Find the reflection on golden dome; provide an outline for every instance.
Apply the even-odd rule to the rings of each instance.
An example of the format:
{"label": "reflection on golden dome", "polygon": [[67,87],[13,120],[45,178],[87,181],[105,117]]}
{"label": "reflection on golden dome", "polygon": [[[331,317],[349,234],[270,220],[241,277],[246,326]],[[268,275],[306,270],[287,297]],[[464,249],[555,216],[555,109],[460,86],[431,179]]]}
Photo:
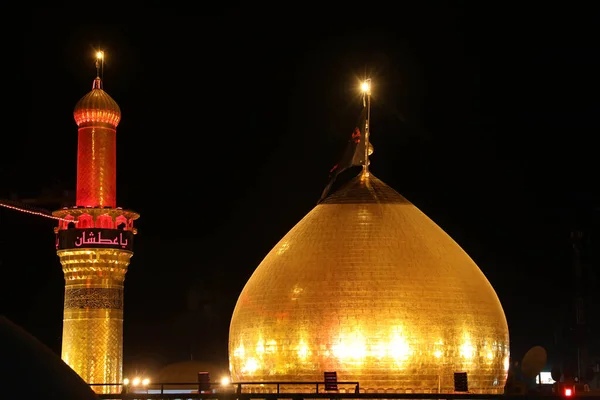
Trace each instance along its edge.
{"label": "reflection on golden dome", "polygon": [[[235,381],[323,381],[323,371],[337,371],[338,381],[358,381],[362,390],[410,391],[421,392],[453,392],[453,372],[468,371],[469,390],[478,393],[502,393],[507,374],[509,350],[508,326],[496,292],[474,262],[442,229],[402,196],[371,174],[362,181],[359,176],[315,207],[271,250],[249,279],[237,302],[230,325],[229,348],[230,370]],[[298,390],[289,386],[288,391]]]}
{"label": "reflection on golden dome", "polygon": [[116,128],[121,118],[121,112],[118,105],[102,88],[102,80],[98,77],[94,80],[92,90],[79,100],[74,109],[74,118],[79,127],[88,123],[104,123]]}

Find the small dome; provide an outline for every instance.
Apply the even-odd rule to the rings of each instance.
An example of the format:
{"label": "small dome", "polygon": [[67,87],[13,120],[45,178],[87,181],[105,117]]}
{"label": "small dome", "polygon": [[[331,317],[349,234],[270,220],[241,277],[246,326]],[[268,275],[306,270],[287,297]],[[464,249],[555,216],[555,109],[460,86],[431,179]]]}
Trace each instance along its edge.
{"label": "small dome", "polygon": [[121,112],[118,105],[102,88],[102,80],[97,76],[93,83],[92,91],[88,93],[79,100],[74,109],[74,117],[78,127],[90,123],[104,123],[109,124],[116,128],[121,118]]}

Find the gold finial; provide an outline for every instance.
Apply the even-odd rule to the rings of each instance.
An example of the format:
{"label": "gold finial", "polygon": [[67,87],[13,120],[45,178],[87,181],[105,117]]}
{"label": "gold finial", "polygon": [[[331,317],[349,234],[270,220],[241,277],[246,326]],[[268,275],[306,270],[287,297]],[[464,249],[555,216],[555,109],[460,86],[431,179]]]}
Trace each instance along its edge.
{"label": "gold finial", "polygon": [[102,80],[103,76],[104,58],[104,51],[100,50],[96,52],[96,62],[95,64],[97,72],[97,79],[98,79]]}
{"label": "gold finial", "polygon": [[367,78],[361,85],[361,89],[363,93],[363,106],[367,108],[367,113],[365,130],[364,137],[365,151],[362,178],[367,178],[369,175],[369,156],[372,152],[369,152],[370,144],[369,140],[370,132],[370,110],[371,88],[371,79]]}

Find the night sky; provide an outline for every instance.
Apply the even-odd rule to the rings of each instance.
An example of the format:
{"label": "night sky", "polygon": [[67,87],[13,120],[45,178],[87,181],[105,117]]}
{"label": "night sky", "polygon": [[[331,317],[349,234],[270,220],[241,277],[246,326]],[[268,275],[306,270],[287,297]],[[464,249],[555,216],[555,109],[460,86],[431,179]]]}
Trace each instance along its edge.
{"label": "night sky", "polygon": [[[98,13],[77,7],[17,11],[2,28],[2,125],[0,151],[0,197],[26,199],[75,188],[77,129],[71,113],[76,102],[91,89],[95,75],[94,54],[99,47],[106,52],[104,88],[119,104],[124,115],[117,131],[118,173],[118,205],[140,212],[134,253],[125,284],[125,362],[150,365],[189,359],[226,361],[228,327],[235,302],[246,280],[277,241],[316,205],[329,173],[346,144],[360,110],[359,80],[369,75],[373,80],[372,131],[372,172],[426,213],[466,250],[490,280],[502,302],[510,327],[512,356],[518,361],[531,346],[544,345],[554,359],[558,326],[569,317],[573,272],[570,230],[579,226],[592,233],[600,216],[596,153],[599,60],[595,8],[562,3],[470,5],[460,2],[398,2],[393,6],[358,4],[325,8],[303,3],[281,9],[252,2],[247,6],[198,10],[144,9],[128,12],[108,5]],[[60,354],[64,279],[54,245],[54,221],[0,208],[0,269],[2,276],[0,311]],[[600,242],[589,235],[590,249]],[[40,201],[39,208],[57,207]],[[590,275],[587,283],[598,286]]]}

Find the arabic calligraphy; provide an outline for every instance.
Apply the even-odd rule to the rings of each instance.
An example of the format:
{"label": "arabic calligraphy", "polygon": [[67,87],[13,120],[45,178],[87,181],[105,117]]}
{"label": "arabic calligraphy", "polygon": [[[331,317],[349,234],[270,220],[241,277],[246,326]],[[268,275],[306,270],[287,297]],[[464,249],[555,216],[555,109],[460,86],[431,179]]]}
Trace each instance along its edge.
{"label": "arabic calligraphy", "polygon": [[132,251],[133,247],[133,232],[129,231],[116,229],[94,228],[79,229],[75,228],[74,229],[60,230],[57,235],[56,246],[57,249],[102,248],[122,249]]}
{"label": "arabic calligraphy", "polygon": [[110,309],[123,310],[123,292],[122,288],[74,288],[66,286],[65,299],[64,305],[65,309]]}
{"label": "arabic calligraphy", "polygon": [[[113,240],[109,239],[101,239],[102,232],[98,232],[97,238],[93,232],[89,232],[83,231],[81,236],[77,237],[74,243],[76,247],[80,247],[86,244],[92,244],[119,245],[124,248],[127,247],[128,241],[126,238],[123,242],[123,233],[121,232],[117,238],[116,236]],[[85,237],[87,232],[87,238]]]}

